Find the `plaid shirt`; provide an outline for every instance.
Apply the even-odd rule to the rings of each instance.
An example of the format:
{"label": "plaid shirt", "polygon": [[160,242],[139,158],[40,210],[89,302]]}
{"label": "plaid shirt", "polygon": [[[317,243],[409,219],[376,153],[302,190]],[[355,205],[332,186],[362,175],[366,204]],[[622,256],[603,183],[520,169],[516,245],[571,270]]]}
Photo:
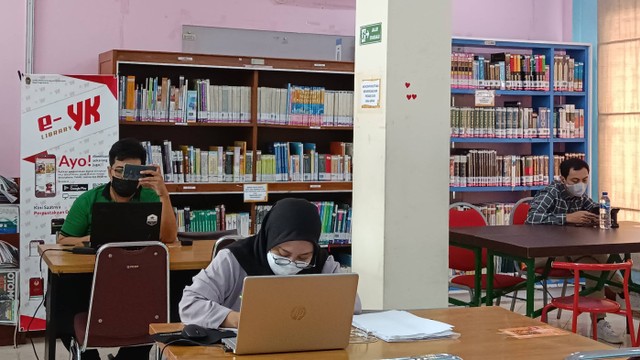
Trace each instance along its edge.
{"label": "plaid shirt", "polygon": [[585,194],[580,197],[576,197],[569,193],[565,185],[559,181],[555,181],[538,193],[531,202],[530,207],[526,221],[527,224],[545,224],[564,225],[566,222],[566,214],[582,210],[589,211],[600,206]]}

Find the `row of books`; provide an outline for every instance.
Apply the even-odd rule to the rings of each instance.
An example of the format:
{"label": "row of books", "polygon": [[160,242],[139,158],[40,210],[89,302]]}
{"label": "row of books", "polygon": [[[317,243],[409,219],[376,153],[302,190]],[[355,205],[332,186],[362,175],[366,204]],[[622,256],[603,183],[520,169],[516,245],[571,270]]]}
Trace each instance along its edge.
{"label": "row of books", "polygon": [[[514,102],[516,106],[496,107],[492,108],[468,107],[452,107],[450,111],[451,137],[458,138],[549,138],[552,133],[555,138],[584,138],[584,109],[577,109],[574,104],[565,104],[554,109],[553,119],[551,117],[551,109],[544,107],[538,107],[537,112],[531,108],[523,108],[519,106],[520,102]],[[554,127],[549,126],[552,119]]]}
{"label": "row of books", "polygon": [[564,160],[572,158],[577,158],[582,160],[586,160],[586,155],[583,153],[564,153],[566,154],[558,155],[554,155],[554,180],[559,180],[560,178],[560,165]]}
{"label": "row of books", "polygon": [[147,163],[160,165],[165,181],[173,183],[207,183],[230,182],[253,182],[253,168],[255,155],[255,181],[266,182],[291,181],[351,181],[353,144],[343,142],[330,142],[330,154],[318,154],[315,143],[289,142],[277,142],[270,144],[270,154],[263,154],[261,150],[247,150],[247,143],[243,141],[235,141],[233,146],[210,146],[208,150],[198,148],[192,145],[181,145],[179,150],[173,150],[172,141],[164,140],[162,145],[154,145],[147,141],[141,142],[147,151]]}
{"label": "row of books", "polygon": [[574,58],[566,54],[561,55],[559,54],[554,55],[554,91],[571,91],[579,92],[584,91],[584,70],[585,66],[583,62],[576,61]]}
{"label": "row of books", "polygon": [[251,88],[246,86],[211,85],[209,79],[196,79],[191,82],[180,75],[178,84],[172,84],[170,78],[147,77],[142,84],[136,84],[136,76],[120,76],[119,81],[119,114],[121,121],[146,121],[186,123],[190,122],[225,123],[251,123]]}
{"label": "row of books", "polygon": [[549,66],[546,62],[546,56],[537,54],[527,55],[504,53],[491,54],[487,57],[481,54],[453,52],[451,56],[451,80],[452,88],[471,89],[529,90],[549,91]]}
{"label": "row of books", "polygon": [[549,157],[542,155],[523,156],[519,155],[497,155],[497,150],[478,150],[472,149],[463,154],[459,154],[450,156],[450,187],[479,187],[502,186],[508,187],[519,186],[530,186],[547,185],[549,181]]}
{"label": "row of books", "polygon": [[339,91],[327,90],[322,87],[314,87],[293,85],[289,84],[287,88],[258,87],[258,101],[257,120],[259,124],[307,126],[343,126],[348,127],[353,126],[353,91]]}
{"label": "row of books", "polygon": [[470,137],[487,138],[549,138],[551,131],[549,124],[550,118],[550,108],[539,107],[536,113],[533,108],[507,107],[484,108],[462,107],[452,107],[450,112],[451,132],[451,137],[460,138]]}
{"label": "row of books", "polygon": [[246,149],[248,144],[244,141],[235,141],[233,146],[210,146],[208,150],[198,148],[192,145],[181,145],[178,150],[173,150],[172,141],[164,140],[162,145],[154,145],[147,141],[142,141],[142,145],[147,151],[147,163],[160,164],[165,182],[181,183],[250,182],[253,178],[253,160],[254,152]]}
{"label": "row of books", "polygon": [[[513,54],[506,52],[485,55],[481,54],[453,52],[451,56],[451,80],[452,88],[471,89],[527,90],[538,91],[548,91],[550,87],[550,68],[545,55],[541,54]],[[584,91],[584,63],[578,61],[566,54],[555,54],[554,59],[554,70],[553,87],[555,91]]]}
{"label": "row of books", "polygon": [[218,205],[211,209],[192,209],[188,206],[181,209],[174,207],[178,229],[179,232],[208,232],[237,229],[238,233],[243,236],[249,236],[251,233],[251,222],[249,212],[231,213],[226,213],[225,205]]}
{"label": "row of books", "polygon": [[314,143],[291,142],[275,142],[270,145],[270,155],[262,155],[262,167],[258,181],[352,181],[352,161],[353,147],[352,143],[338,142],[330,142],[330,148],[331,154],[318,154]]}
{"label": "row of books", "polygon": [[[318,213],[322,222],[321,230],[320,245],[341,244],[351,244],[351,229],[352,209],[350,205],[331,201],[322,201],[320,202],[312,202],[318,209]],[[265,215],[271,209],[272,205],[256,205],[256,231],[260,230]]]}
{"label": "row of books", "polygon": [[553,136],[559,138],[585,138],[584,109],[577,108],[572,104],[565,104],[556,108],[554,114],[554,119]]}

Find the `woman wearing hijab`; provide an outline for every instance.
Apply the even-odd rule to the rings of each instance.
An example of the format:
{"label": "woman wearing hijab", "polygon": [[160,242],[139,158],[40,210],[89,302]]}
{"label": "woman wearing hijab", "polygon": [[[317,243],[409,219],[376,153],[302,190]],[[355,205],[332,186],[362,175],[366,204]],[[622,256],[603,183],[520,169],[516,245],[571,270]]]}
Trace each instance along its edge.
{"label": "woman wearing hijab", "polygon": [[[282,275],[329,273],[340,273],[340,265],[325,250],[320,248],[318,244],[321,231],[321,223],[316,206],[303,199],[290,199],[278,201],[264,218],[261,229],[256,235],[240,240],[219,252],[208,267],[193,278],[193,284],[185,288],[179,306],[180,316],[183,323],[200,325],[206,328],[216,328],[223,327],[234,328],[238,326],[243,281],[246,276]],[[359,298],[356,298],[354,313],[359,313],[361,309]]]}

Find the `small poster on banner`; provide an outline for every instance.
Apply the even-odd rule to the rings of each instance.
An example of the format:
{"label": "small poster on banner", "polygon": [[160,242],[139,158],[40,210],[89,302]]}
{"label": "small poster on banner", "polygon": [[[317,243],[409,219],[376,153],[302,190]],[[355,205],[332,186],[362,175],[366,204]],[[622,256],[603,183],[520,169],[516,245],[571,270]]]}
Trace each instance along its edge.
{"label": "small poster on banner", "polygon": [[21,97],[20,225],[20,292],[19,325],[20,331],[34,331],[43,330],[45,326],[44,306],[40,306],[46,292],[46,266],[40,271],[37,245],[55,243],[56,233],[74,201],[85,191],[109,181],[107,170],[109,163],[108,152],[112,144],[118,140],[117,78],[113,76],[83,75],[50,75],[28,74],[22,78]]}

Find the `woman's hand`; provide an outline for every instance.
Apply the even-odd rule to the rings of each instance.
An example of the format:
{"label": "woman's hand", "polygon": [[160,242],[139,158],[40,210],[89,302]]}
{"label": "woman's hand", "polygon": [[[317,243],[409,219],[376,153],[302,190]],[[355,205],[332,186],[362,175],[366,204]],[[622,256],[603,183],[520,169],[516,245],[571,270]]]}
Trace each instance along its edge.
{"label": "woman's hand", "polygon": [[231,311],[227,316],[221,325],[222,327],[229,328],[238,328],[239,322],[240,313],[235,311]]}

